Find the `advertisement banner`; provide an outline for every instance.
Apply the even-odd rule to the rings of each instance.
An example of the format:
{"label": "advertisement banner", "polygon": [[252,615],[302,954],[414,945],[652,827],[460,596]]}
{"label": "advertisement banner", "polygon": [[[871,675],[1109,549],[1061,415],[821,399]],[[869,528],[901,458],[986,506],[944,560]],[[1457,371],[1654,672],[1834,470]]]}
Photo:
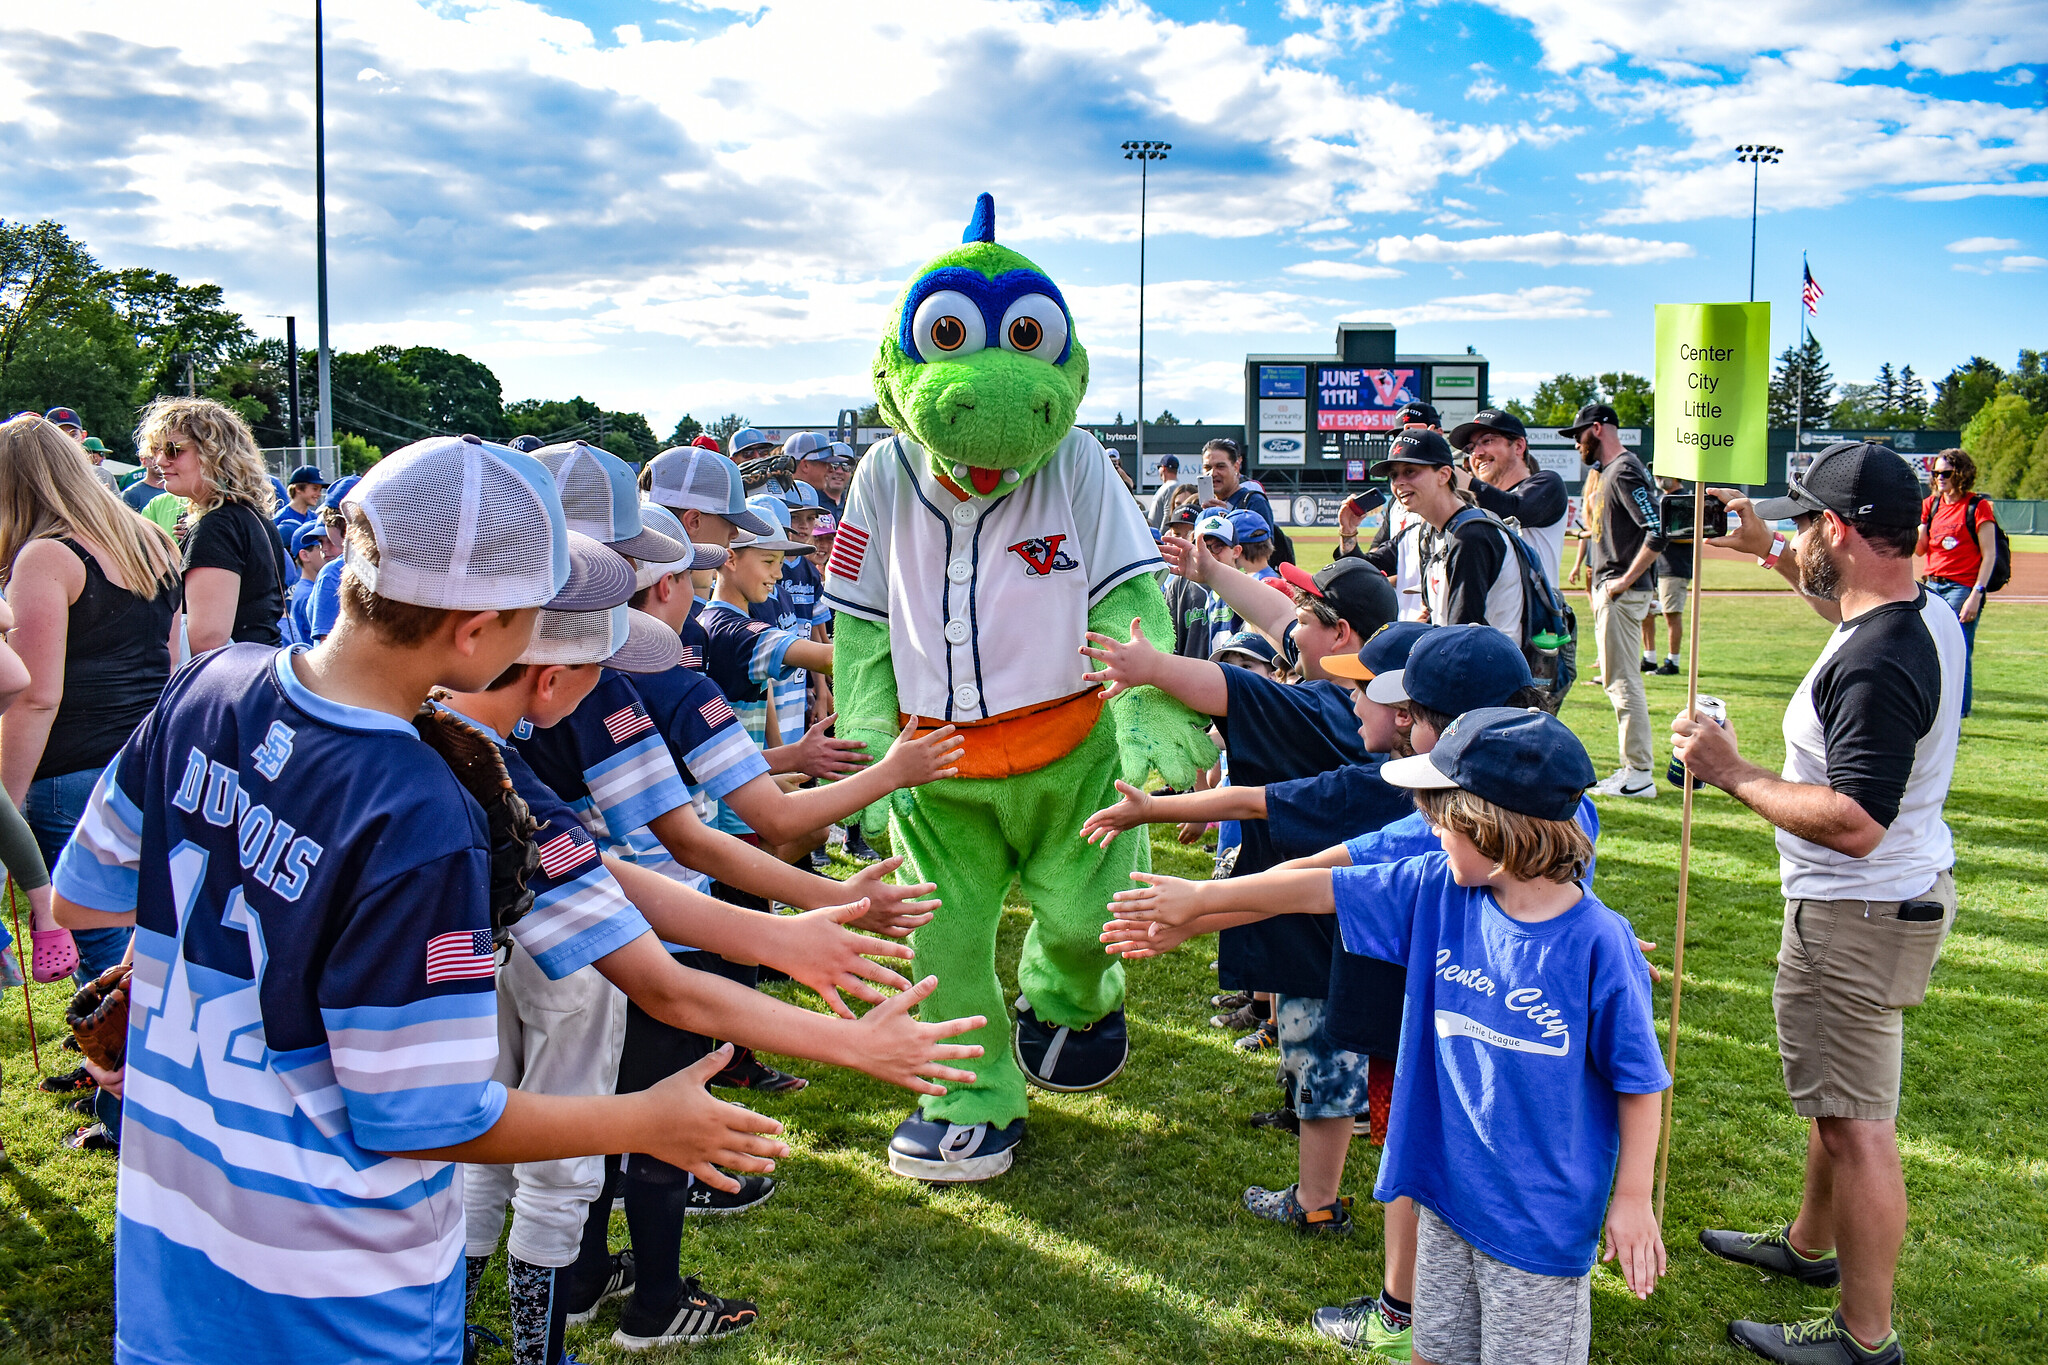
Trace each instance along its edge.
{"label": "advertisement banner", "polygon": [[1259,429],[1263,431],[1305,431],[1307,408],[1305,399],[1263,399],[1259,399]]}
{"label": "advertisement banner", "polygon": [[1361,368],[1318,366],[1318,429],[1324,431],[1365,431],[1394,430],[1397,410],[1406,403],[1418,401],[1422,393],[1419,368]]}
{"label": "advertisement banner", "polygon": [[1260,365],[1259,370],[1259,396],[1263,398],[1283,398],[1306,399],[1308,393],[1307,382],[1307,367],[1303,365]]}
{"label": "advertisement banner", "polygon": [[1720,483],[1761,483],[1767,480],[1767,417],[1769,370],[1769,303],[1658,304],[1655,313],[1656,464],[1659,475]]}
{"label": "advertisement banner", "polygon": [[1305,464],[1306,442],[1304,434],[1281,432],[1261,433],[1257,448],[1257,459],[1260,464],[1266,466],[1292,465],[1297,466]]}
{"label": "advertisement banner", "polygon": [[1438,365],[1433,368],[1431,375],[1431,393],[1434,398],[1470,398],[1476,403],[1478,389],[1478,371],[1476,366],[1448,366]]}

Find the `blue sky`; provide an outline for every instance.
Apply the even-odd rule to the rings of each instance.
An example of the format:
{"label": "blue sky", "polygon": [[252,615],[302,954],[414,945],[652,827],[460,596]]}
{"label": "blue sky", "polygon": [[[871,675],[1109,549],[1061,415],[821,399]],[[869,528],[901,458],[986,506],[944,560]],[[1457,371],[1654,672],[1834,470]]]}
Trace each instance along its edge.
{"label": "blue sky", "polygon": [[[1757,294],[1773,302],[1776,346],[1796,335],[1800,252],[1828,292],[1815,325],[1840,379],[1867,380],[1880,362],[1909,363],[1930,380],[1974,352],[2002,362],[2048,334],[2048,14],[2036,3],[1754,3],[1732,24],[1671,0],[1514,0],[1347,4],[1286,0],[1201,5],[909,0],[758,5],[339,0],[328,6],[331,310],[337,346],[435,343],[490,362],[511,397],[582,395],[670,422],[738,410],[761,422],[821,421],[866,399],[865,370],[898,288],[921,261],[956,241],[978,191],[995,193],[1000,239],[1038,260],[1065,290],[1095,367],[1085,418],[1135,411],[1137,184],[1116,144],[1143,136],[1175,144],[1152,180],[1147,297],[1147,412],[1240,421],[1243,354],[1327,349],[1337,319],[1395,320],[1403,351],[1479,351],[1493,360],[1496,394],[1522,393],[1556,370],[1647,369],[1653,303],[1746,296],[1750,181],[1731,148],[1752,139],[1788,148],[1763,179]],[[0,20],[13,77],[0,91],[0,217],[64,220],[110,265],[149,264],[219,283],[259,328],[289,310],[312,330],[310,4],[165,6],[150,0],[79,0]]]}

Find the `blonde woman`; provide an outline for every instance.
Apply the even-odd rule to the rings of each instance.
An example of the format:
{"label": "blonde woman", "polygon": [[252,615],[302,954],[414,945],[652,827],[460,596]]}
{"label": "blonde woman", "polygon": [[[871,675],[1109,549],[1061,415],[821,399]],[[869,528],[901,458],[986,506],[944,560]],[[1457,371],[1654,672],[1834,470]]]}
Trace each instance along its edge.
{"label": "blonde woman", "polygon": [[249,428],[235,411],[209,399],[160,397],[144,412],[136,444],[158,460],[167,490],[189,501],[181,524],[187,643],[193,656],[232,642],[279,645],[291,559],[272,522],[276,504],[275,490]]}
{"label": "blonde woman", "polygon": [[[98,481],[82,450],[51,423],[26,413],[0,426],[0,578],[15,619],[10,642],[29,672],[26,690],[0,720],[0,782],[25,813],[46,864],[53,866],[82,813],[99,773],[154,705],[170,673],[169,635],[180,592],[176,548],[168,535],[136,515]],[[73,947],[51,937],[62,932],[37,909],[35,935],[37,979],[56,979],[55,954],[70,958],[83,981],[120,960],[127,946],[125,929],[80,931]]]}

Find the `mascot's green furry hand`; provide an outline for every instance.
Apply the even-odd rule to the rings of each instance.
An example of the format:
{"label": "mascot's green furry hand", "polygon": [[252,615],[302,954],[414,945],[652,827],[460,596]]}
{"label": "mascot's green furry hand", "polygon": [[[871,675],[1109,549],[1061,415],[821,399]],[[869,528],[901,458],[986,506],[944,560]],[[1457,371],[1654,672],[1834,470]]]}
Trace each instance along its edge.
{"label": "mascot's green furry hand", "polygon": [[1108,704],[1115,727],[1123,782],[1142,788],[1150,773],[1156,771],[1168,786],[1178,790],[1192,790],[1199,773],[1215,764],[1219,751],[1207,733],[1209,720],[1155,686],[1143,686],[1118,693]]}

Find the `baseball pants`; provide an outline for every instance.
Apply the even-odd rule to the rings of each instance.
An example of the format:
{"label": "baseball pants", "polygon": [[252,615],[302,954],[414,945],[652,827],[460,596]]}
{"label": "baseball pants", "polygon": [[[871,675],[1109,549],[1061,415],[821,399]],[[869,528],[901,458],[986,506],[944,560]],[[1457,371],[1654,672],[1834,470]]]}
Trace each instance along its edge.
{"label": "baseball pants", "polygon": [[[497,974],[498,1057],[493,1079],[528,1092],[568,1096],[613,1094],[625,1028],[627,999],[593,967],[584,967],[557,981],[549,980],[526,951],[515,944]],[[467,1256],[488,1258],[496,1249],[508,1201],[513,1211],[509,1255],[540,1267],[561,1268],[577,1260],[586,1210],[605,1184],[604,1157],[500,1165],[463,1166]]]}
{"label": "baseball pants", "polygon": [[1103,951],[1100,936],[1111,894],[1131,887],[1130,872],[1150,868],[1148,839],[1128,834],[1099,849],[1077,835],[1087,815],[1117,799],[1113,784],[1121,771],[1112,721],[1106,711],[1077,748],[1039,771],[1002,778],[942,780],[899,795],[889,820],[895,851],[905,856],[901,880],[934,882],[943,906],[932,923],[912,935],[918,975],[937,975],[939,986],[918,1012],[927,1021],[982,1014],[991,1022],[951,1041],[984,1046],[984,1056],[968,1064],[979,1077],[971,1086],[949,1081],[947,1095],[922,1099],[924,1114],[965,1126],[987,1121],[1003,1126],[1027,1113],[1026,1081],[1013,1056],[1006,997],[994,963],[1005,895],[1015,877],[1034,914],[1018,967],[1018,987],[1042,1022],[1086,1028],[1122,1005],[1125,991],[1124,966]]}
{"label": "baseball pants", "polygon": [[1656,601],[1650,589],[1636,588],[1619,594],[1609,592],[1606,585],[1598,585],[1593,594],[1596,626],[1604,689],[1617,716],[1619,745],[1623,766],[1639,771],[1652,771],[1654,758],[1646,691],[1640,668],[1642,624]]}

